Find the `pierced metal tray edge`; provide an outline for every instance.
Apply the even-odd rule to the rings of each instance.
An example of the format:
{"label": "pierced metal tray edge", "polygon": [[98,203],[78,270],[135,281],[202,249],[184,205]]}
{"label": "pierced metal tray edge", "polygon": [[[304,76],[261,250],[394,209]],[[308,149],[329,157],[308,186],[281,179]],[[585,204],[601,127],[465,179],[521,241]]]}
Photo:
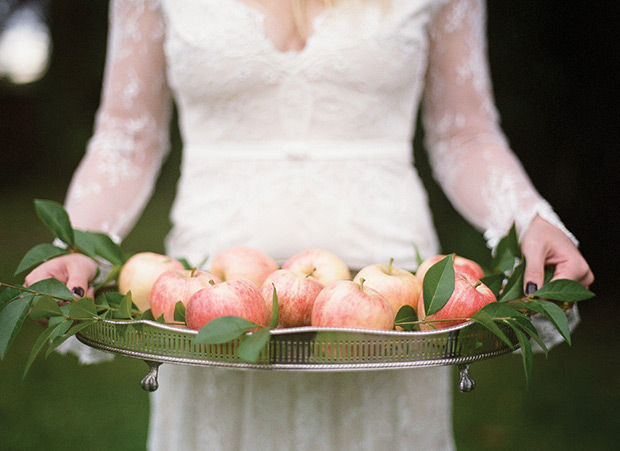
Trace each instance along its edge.
{"label": "pierced metal tray edge", "polygon": [[[262,361],[257,363],[246,362],[241,360],[193,358],[166,355],[156,352],[137,351],[91,338],[87,335],[88,328],[77,334],[77,338],[83,343],[94,348],[121,355],[159,363],[172,363],[190,365],[210,366],[237,369],[276,370],[333,371],[375,370],[452,365],[463,365],[513,352],[518,346],[518,341],[510,328],[504,330],[513,343],[514,348],[509,347],[489,332],[485,327],[472,322],[468,322],[453,327],[429,331],[388,331],[367,329],[302,327],[272,330],[272,343],[293,338],[303,341],[315,334],[327,334],[337,339],[350,339],[354,337],[373,337],[380,340],[411,338],[424,340],[430,338],[456,340],[464,331],[480,330],[486,337],[490,336],[499,343],[495,349],[485,352],[456,356],[447,354],[438,358],[394,361],[358,362],[342,362],[296,363],[276,361],[269,357],[269,362]],[[180,334],[190,340],[199,332],[197,331],[164,324],[148,320],[121,321],[113,320],[102,320],[98,323],[106,323],[116,326],[143,325],[165,333]]]}

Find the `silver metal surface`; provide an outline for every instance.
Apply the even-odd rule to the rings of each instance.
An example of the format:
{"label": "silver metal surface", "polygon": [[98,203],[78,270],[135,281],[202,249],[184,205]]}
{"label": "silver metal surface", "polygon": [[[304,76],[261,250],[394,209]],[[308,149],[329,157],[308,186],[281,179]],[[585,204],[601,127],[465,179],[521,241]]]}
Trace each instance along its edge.
{"label": "silver metal surface", "polygon": [[[153,362],[211,366],[244,369],[309,371],[341,371],[387,369],[449,365],[463,365],[476,361],[508,353],[513,350],[482,325],[471,322],[446,329],[420,332],[385,331],[354,329],[305,327],[273,330],[270,342],[260,354],[257,363],[242,361],[235,353],[238,342],[213,345],[196,345],[192,342],[198,331],[148,321],[101,320],[77,333],[79,340],[88,345],[105,351]],[[519,344],[511,328],[506,326],[501,328],[517,348]]]}

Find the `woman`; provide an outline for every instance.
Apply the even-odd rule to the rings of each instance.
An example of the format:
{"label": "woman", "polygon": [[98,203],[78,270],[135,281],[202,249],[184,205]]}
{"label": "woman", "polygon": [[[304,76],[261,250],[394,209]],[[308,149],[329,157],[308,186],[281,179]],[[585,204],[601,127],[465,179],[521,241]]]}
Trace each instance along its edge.
{"label": "woman", "polygon": [[[167,253],[197,263],[227,247],[242,245],[258,248],[281,261],[304,248],[321,247],[335,251],[352,269],[393,258],[398,266],[415,270],[415,244],[424,258],[439,251],[425,192],[413,166],[411,144],[417,111],[421,101],[429,154],[436,177],[459,212],[483,231],[492,248],[515,220],[527,261],[526,291],[542,286],[544,266],[555,266],[555,278],[572,278],[588,286],[594,278],[575,245],[576,241],[532,185],[501,134],[493,104],[485,54],[484,5],[478,0],[305,1],[249,0],[140,0],[113,2],[104,89],[94,137],[70,187],[66,205],[75,228],[101,230],[122,239],[133,226],[150,195],[167,147],[171,95],[177,103],[184,147],[180,181],[172,213],[173,228],[167,239]],[[160,371],[160,388],[152,397],[149,449],[453,449],[449,368],[325,374],[233,371],[172,365]],[[95,275],[95,264],[81,255],[53,259],[29,274],[27,283],[54,275],[80,295]]]}

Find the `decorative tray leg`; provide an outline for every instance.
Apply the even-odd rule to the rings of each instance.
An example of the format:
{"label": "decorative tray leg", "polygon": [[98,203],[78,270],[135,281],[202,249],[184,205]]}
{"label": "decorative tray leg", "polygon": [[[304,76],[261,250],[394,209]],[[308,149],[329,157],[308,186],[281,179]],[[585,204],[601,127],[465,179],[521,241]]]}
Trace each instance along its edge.
{"label": "decorative tray leg", "polygon": [[142,388],[147,391],[152,392],[157,390],[159,386],[158,379],[158,372],[159,366],[163,363],[147,360],[143,360],[149,366],[149,371],[147,375],[142,379],[141,384]]}
{"label": "decorative tray leg", "polygon": [[469,374],[469,368],[470,364],[458,364],[459,374],[459,390],[464,393],[472,391],[475,387],[475,382]]}

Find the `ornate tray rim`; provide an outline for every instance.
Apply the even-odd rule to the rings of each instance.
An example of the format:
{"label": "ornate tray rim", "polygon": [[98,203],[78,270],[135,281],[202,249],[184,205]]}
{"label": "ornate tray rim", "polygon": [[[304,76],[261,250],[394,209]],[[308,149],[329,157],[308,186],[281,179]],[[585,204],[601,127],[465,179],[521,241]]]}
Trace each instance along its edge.
{"label": "ornate tray rim", "polygon": [[[398,361],[356,362],[341,361],[313,363],[294,363],[278,361],[253,363],[234,359],[213,359],[177,357],[154,352],[132,350],[114,343],[92,339],[83,331],[76,333],[78,340],[91,347],[116,354],[155,362],[220,367],[235,369],[317,371],[338,371],[373,370],[451,365],[461,365],[510,353],[520,347],[516,338],[512,336],[510,329],[504,329],[513,343],[514,349],[502,342],[492,351],[440,358],[403,360]],[[404,338],[416,338],[425,339],[431,337],[455,339],[465,330],[477,328],[486,333],[491,334],[485,327],[471,321],[447,328],[427,331],[408,331],[342,328],[333,328],[306,326],[271,330],[271,343],[289,338],[296,338],[302,342],[305,342],[304,336],[322,333],[328,333],[337,337],[362,336],[384,340]],[[117,326],[146,325],[154,329],[182,335],[190,339],[197,335],[198,331],[148,320],[106,320],[95,321],[94,326],[98,323],[112,324]],[[148,330],[140,333],[149,334]]]}

